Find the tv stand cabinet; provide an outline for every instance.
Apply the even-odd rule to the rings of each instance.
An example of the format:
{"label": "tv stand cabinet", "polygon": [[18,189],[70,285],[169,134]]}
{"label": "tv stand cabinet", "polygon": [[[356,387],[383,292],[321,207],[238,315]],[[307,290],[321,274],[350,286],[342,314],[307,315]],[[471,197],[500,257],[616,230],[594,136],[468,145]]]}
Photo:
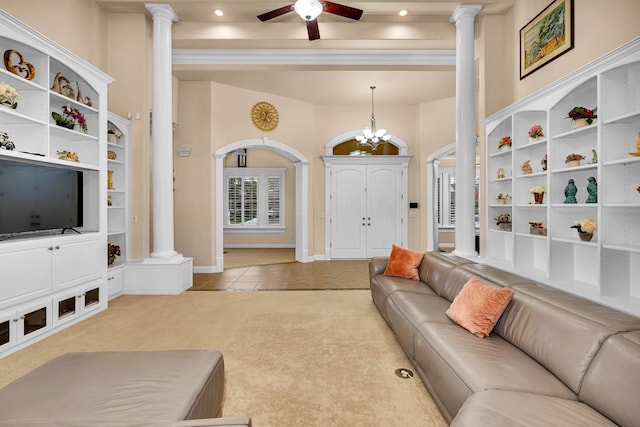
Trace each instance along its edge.
{"label": "tv stand cabinet", "polygon": [[[0,62],[0,81],[9,85],[20,94],[16,109],[0,105],[0,132],[6,132],[15,146],[14,150],[0,149],[0,159],[10,161],[58,167],[82,172],[82,226],[70,233],[61,234],[61,230],[24,233],[0,241],[0,358],[73,324],[107,307],[107,88],[112,79],[99,70],[0,9],[0,55],[10,52],[34,70],[30,75]],[[58,126],[51,113],[62,113],[64,107],[74,108],[84,115],[87,127],[86,132],[78,124],[73,130]],[[77,159],[61,155],[64,151],[77,153]],[[6,215],[2,201],[0,195],[0,213]]]}

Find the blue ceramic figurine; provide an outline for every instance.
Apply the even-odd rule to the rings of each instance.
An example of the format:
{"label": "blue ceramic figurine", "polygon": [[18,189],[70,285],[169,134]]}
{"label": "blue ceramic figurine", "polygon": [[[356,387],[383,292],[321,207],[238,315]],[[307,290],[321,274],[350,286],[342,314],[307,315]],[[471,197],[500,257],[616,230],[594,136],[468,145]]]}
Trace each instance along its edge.
{"label": "blue ceramic figurine", "polygon": [[575,186],[574,179],[569,179],[567,185],[564,190],[565,199],[563,203],[568,204],[577,204],[576,193],[577,195],[577,187]]}
{"label": "blue ceramic figurine", "polygon": [[588,196],[585,202],[586,203],[597,203],[598,199],[597,198],[597,183],[595,178],[593,177],[589,177],[588,180],[589,184],[588,182],[587,188]]}

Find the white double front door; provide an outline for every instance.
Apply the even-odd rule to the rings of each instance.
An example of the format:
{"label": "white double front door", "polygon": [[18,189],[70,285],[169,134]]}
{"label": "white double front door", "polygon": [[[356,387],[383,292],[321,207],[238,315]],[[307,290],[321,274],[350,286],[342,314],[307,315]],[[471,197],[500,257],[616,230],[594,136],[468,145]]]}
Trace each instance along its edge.
{"label": "white double front door", "polygon": [[390,254],[392,244],[405,246],[406,214],[405,183],[403,165],[359,164],[335,164],[330,167],[330,222],[330,251],[332,259],[361,259]]}

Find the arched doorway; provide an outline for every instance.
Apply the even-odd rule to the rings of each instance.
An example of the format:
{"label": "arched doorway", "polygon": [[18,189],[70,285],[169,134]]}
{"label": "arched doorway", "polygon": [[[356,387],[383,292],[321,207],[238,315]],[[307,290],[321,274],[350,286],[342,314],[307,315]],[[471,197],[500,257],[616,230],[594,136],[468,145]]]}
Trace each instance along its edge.
{"label": "arched doorway", "polygon": [[[325,145],[325,154],[322,158],[325,164],[325,259],[361,259],[388,253],[393,243],[402,246],[408,245],[408,164],[412,157],[407,155],[408,145],[399,138],[392,135],[389,143],[398,148],[395,155],[371,155],[335,154],[334,147],[353,140],[363,131],[353,130],[336,136]],[[374,190],[368,192],[369,185]]]}
{"label": "arched doorway", "polygon": [[295,211],[296,215],[296,238],[295,259],[299,262],[311,262],[308,252],[308,190],[308,169],[309,163],[305,156],[287,145],[264,138],[258,139],[249,139],[237,141],[220,148],[214,153],[215,161],[216,180],[215,199],[216,203],[215,214],[215,226],[216,234],[215,243],[216,261],[215,272],[223,272],[223,243],[224,213],[223,209],[224,203],[224,160],[227,154],[236,150],[247,148],[256,148],[272,150],[290,160],[295,168],[296,206]]}

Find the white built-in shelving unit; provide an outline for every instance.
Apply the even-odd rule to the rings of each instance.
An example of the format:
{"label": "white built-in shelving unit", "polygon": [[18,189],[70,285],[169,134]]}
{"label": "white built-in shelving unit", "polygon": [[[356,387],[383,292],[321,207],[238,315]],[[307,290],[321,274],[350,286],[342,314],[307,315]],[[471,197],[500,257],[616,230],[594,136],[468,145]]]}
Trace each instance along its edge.
{"label": "white built-in shelving unit", "polygon": [[117,130],[120,134],[119,138],[115,133],[107,135],[107,169],[113,171],[113,188],[107,188],[108,196],[108,243],[120,246],[121,254],[108,269],[108,275],[107,279],[109,300],[121,295],[124,290],[124,266],[129,258],[128,218],[129,194],[128,157],[130,138],[130,121],[113,113],[108,112],[108,128]]}
{"label": "white built-in shelving unit", "polygon": [[[636,140],[640,131],[640,39],[636,39],[553,84],[486,119],[486,199],[485,219],[487,226],[486,246],[484,257],[488,263],[516,272],[547,284],[632,313],[640,315],[640,193],[636,190],[640,185],[640,157],[629,154],[637,151]],[[575,105],[596,110],[597,117],[590,126],[576,128],[567,114]],[[577,220],[590,218],[598,224],[591,241],[582,241],[572,226]],[[501,231],[493,219],[502,213],[512,214],[512,231]],[[565,203],[564,191],[569,179],[573,179],[578,190],[575,204]],[[592,176],[598,184],[597,203],[587,203],[587,184]],[[534,186],[544,186],[546,190],[543,204],[534,204],[530,188]],[[531,234],[529,223],[534,221],[544,222],[547,227],[547,236]],[[564,161],[571,152],[581,154],[585,157],[580,166],[569,167]],[[542,126],[545,136],[534,140],[529,138],[528,131],[535,123]],[[506,193],[512,196],[507,205],[496,204],[495,197],[497,193]],[[498,149],[498,141],[505,136],[512,136],[512,146]],[[529,159],[533,172],[525,175],[520,166]],[[505,178],[499,178],[496,171],[504,168]],[[542,158],[547,155],[547,170],[542,167]]]}
{"label": "white built-in shelving unit", "polygon": [[[0,63],[0,81],[16,89],[20,95],[16,110],[0,105],[0,132],[6,132],[15,144],[15,150],[0,149],[0,160],[22,164],[41,165],[81,172],[82,226],[71,230],[46,230],[0,236],[0,357],[9,354],[107,307],[107,221],[106,184],[107,86],[111,81],[110,77],[0,9],[0,52],[3,57],[8,50],[13,64],[25,67],[30,64],[34,73],[12,72],[10,64]],[[85,116],[87,127],[86,134],[79,126],[69,129],[58,126],[52,116],[52,112],[62,113],[62,106],[74,107]],[[62,151],[77,153],[77,161],[59,158]],[[0,205],[0,217],[6,213]]]}

